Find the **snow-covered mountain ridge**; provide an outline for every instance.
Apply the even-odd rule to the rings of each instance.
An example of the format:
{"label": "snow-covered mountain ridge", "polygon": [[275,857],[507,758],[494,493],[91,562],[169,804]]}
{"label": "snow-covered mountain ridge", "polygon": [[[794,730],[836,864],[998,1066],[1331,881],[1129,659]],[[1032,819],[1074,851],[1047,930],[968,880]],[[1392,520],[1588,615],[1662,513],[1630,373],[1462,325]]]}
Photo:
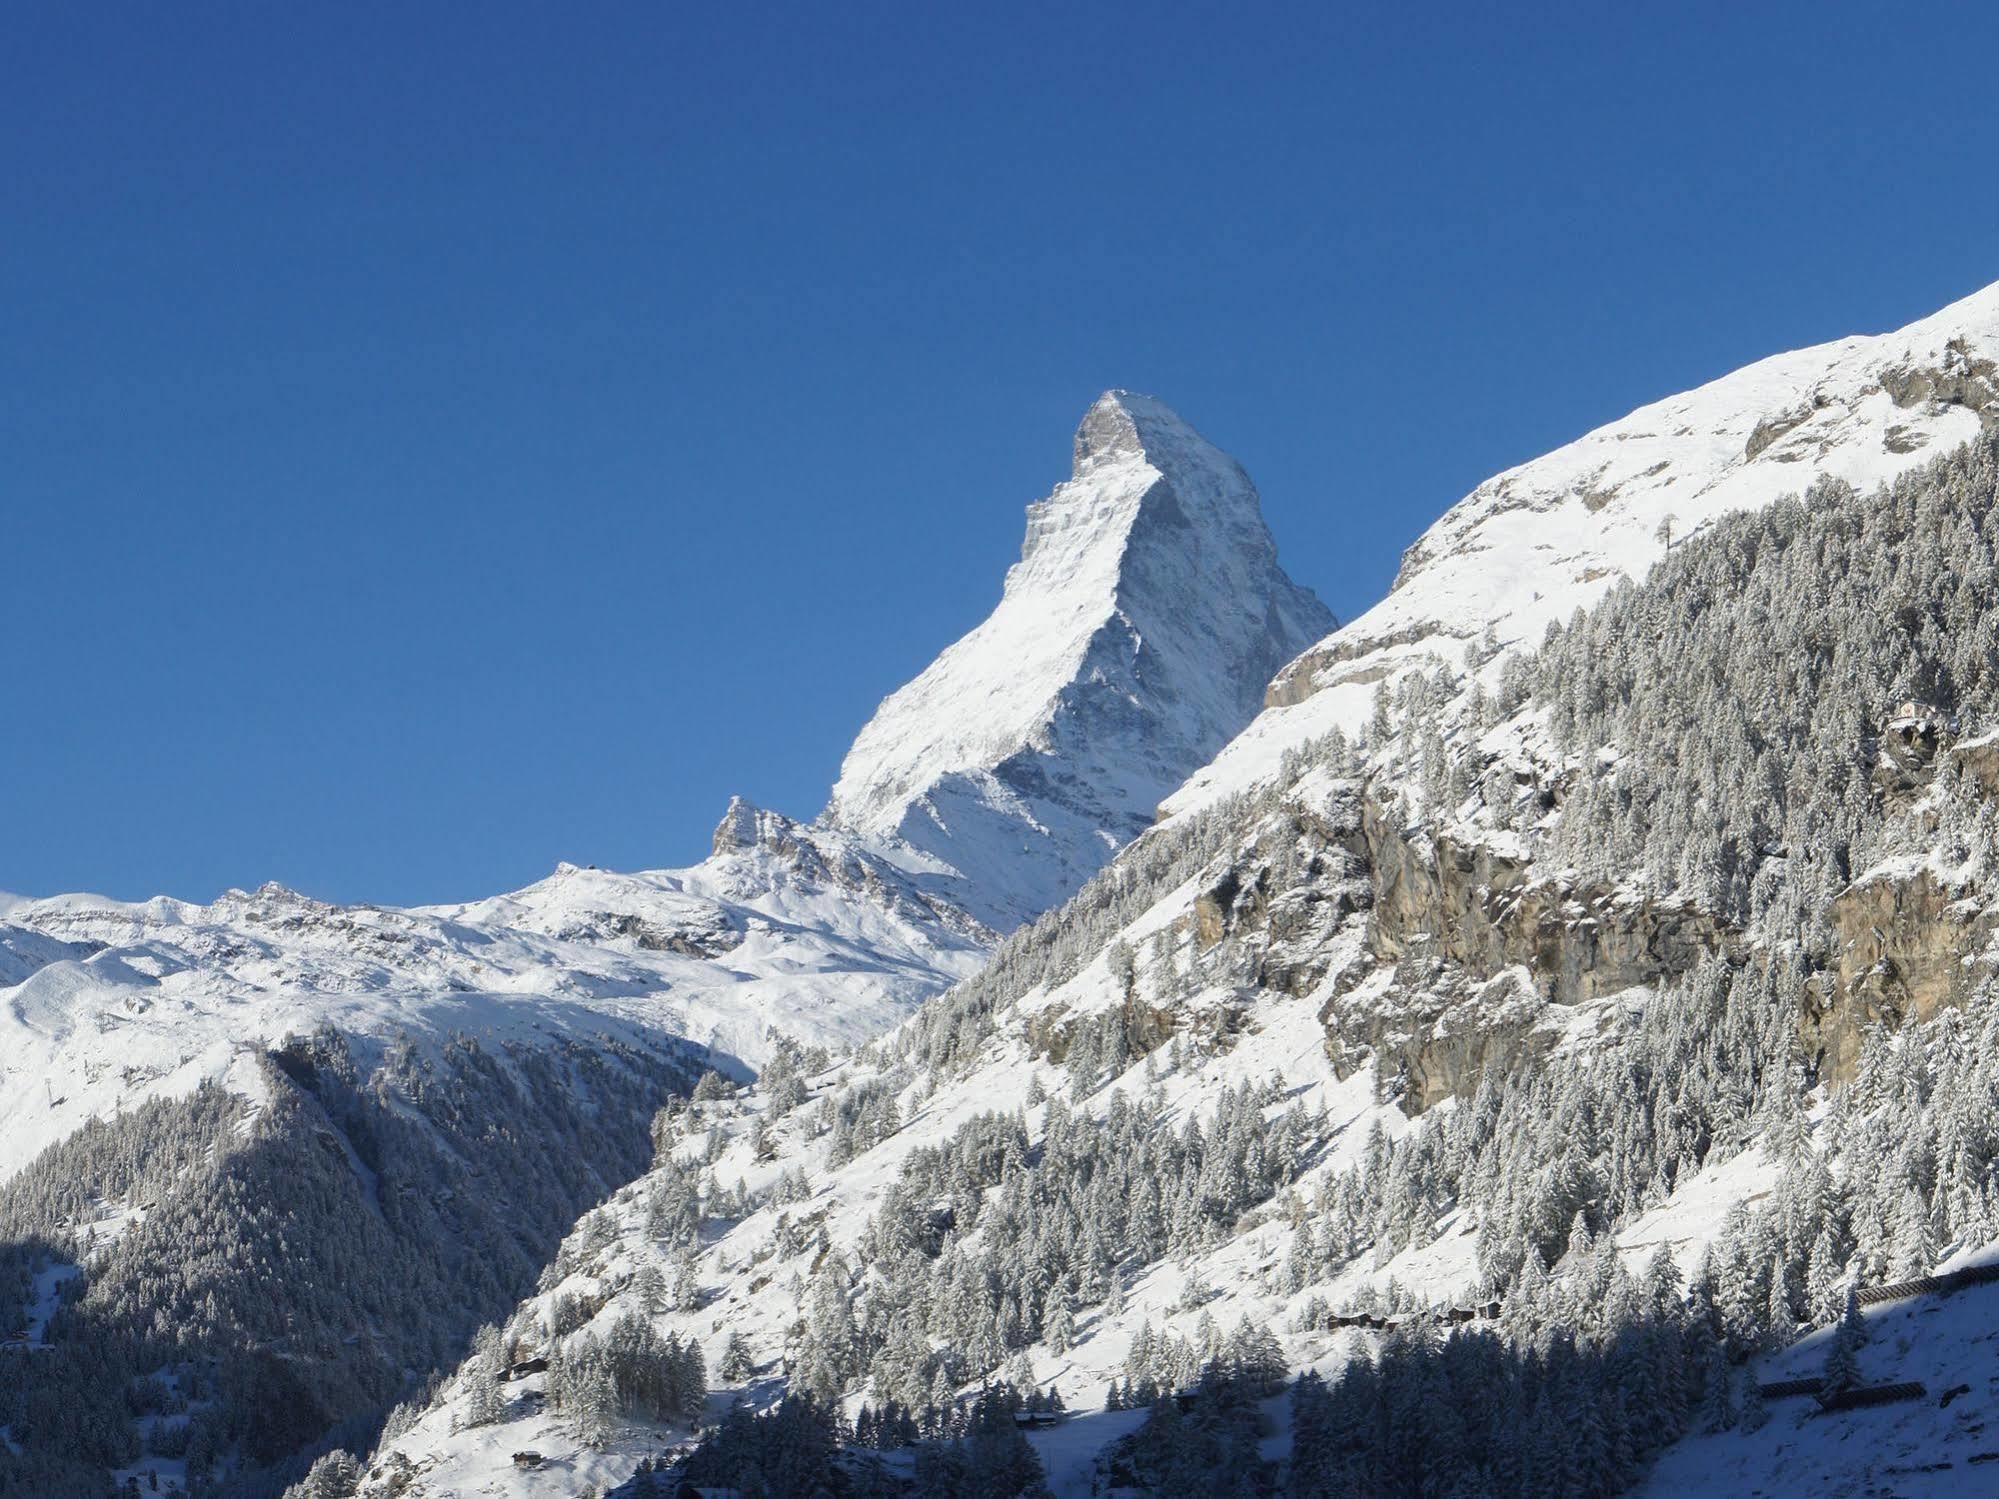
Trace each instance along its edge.
{"label": "snow-covered mountain ridge", "polygon": [[462,905],[408,910],[327,905],[271,885],[199,906],[162,897],[134,904],[75,895],[0,906],[1,1121],[8,1140],[0,1175],[91,1114],[214,1073],[231,1049],[327,1022],[360,1035],[573,1025],[592,1015],[712,1047],[722,1065],[757,1065],[779,1033],[810,1044],[852,1046],[900,1021],[924,996],[973,971],[992,933],[1057,904],[1149,820],[1154,803],[1252,716],[1270,673],[1331,623],[1318,601],[1284,577],[1246,475],[1155,399],[1113,391],[1094,404],[1076,434],[1073,478],[1030,509],[1026,541],[995,615],[885,704],[855,742],[825,816],[809,825],[735,801],[718,826],[710,859],[688,869],[621,874],[569,866],[526,890]]}
{"label": "snow-covered mountain ridge", "polygon": [[1338,726],[1352,732],[1364,722],[1378,681],[1441,659],[1456,665],[1490,633],[1502,650],[1534,646],[1547,626],[1602,598],[1619,578],[1641,578],[1670,549],[1723,515],[1763,506],[1829,475],[1865,491],[1999,426],[1999,282],[1896,331],[1841,340],[1764,359],[1690,391],[1649,404],[1556,450],[1491,477],[1447,511],[1408,548],[1390,594],[1290,663],[1271,685],[1268,710],[1167,802],[1170,811],[1184,810],[1273,776],[1285,752]]}
{"label": "snow-covered mountain ridge", "polygon": [[[254,1488],[319,1431],[373,1415],[482,1319],[520,1295],[574,1213],[641,1169],[653,1111],[711,1067],[741,1078],[783,1046],[846,1049],[888,1030],[930,996],[979,969],[1000,930],[1057,903],[1145,825],[1155,801],[1252,716],[1271,671],[1331,623],[1314,598],[1285,579],[1243,472],[1148,398],[1110,395],[1084,420],[1072,482],[1031,510],[1028,538],[995,620],[885,709],[847,766],[854,774],[886,742],[950,745],[906,778],[921,818],[865,817],[841,799],[814,823],[732,801],[699,865],[626,874],[566,865],[527,889],[468,903],[407,909],[326,903],[272,884],[208,902],[0,897],[0,1311],[59,1277],[81,1301],[72,1319],[43,1308],[34,1353],[88,1326],[108,1356],[72,1431],[30,1430],[0,1395],[0,1434],[31,1437],[38,1494],[94,1482],[131,1449],[121,1383],[151,1372],[208,1406],[205,1471]],[[302,1391],[265,1406],[247,1351],[307,1371]],[[0,1443],[0,1493],[7,1493],[17,1441]],[[256,1287],[291,1285],[296,1302],[275,1309]]]}
{"label": "snow-covered mountain ridge", "polygon": [[1242,469],[1155,398],[1114,390],[1095,402],[1076,431],[1072,477],[1028,509],[1027,536],[995,612],[880,706],[847,755],[825,816],[829,823],[901,841],[935,857],[961,875],[957,897],[989,924],[1006,929],[1055,904],[1151,821],[1157,802],[1224,745],[1255,714],[1270,676],[1334,623],[1327,609],[1282,571],[1253,486]]}
{"label": "snow-covered mountain ridge", "polygon": [[825,816],[810,824],[734,801],[718,825],[710,859],[688,869],[621,874],[569,866],[520,892],[461,905],[407,910],[331,906],[270,885],[199,906],[162,897],[136,904],[70,895],[0,905],[0,1122],[8,1141],[0,1176],[92,1114],[218,1073],[232,1049],[329,1023],[358,1035],[575,1027],[593,1017],[712,1048],[723,1067],[758,1065],[775,1036],[848,1047],[888,1029],[925,997],[975,969],[993,933],[1058,903],[1149,821],[1154,803],[1250,719],[1271,673],[1332,622],[1318,601],[1284,577],[1244,472],[1155,399],[1113,391],[1092,405],[1075,436],[1074,478],[1030,508],[1027,537],[994,616],[883,705],[855,743]]}
{"label": "snow-covered mountain ridge", "polygon": [[[839,1069],[704,1104],[649,1177],[584,1223],[508,1335],[539,1348],[583,1348],[635,1309],[702,1346],[712,1371],[741,1343],[718,1404],[801,1385],[844,1402],[932,1404],[991,1379],[1028,1377],[1094,1412],[1115,1384],[1186,1384],[1239,1322],[1275,1333],[1287,1364],[1349,1383],[1348,1481],[1289,1492],[1617,1493],[1710,1402],[1725,1407],[1743,1357],[1833,1313],[1844,1286],[1922,1270],[1999,1235],[1999,1144],[1988,1111],[1999,1018],[1986,943],[1999,902],[1999,803],[1965,757],[1999,716],[1997,459],[1982,438],[1993,291],[1928,320],[1898,345],[1939,353],[1941,376],[1886,365],[1881,392],[1933,446],[1917,460],[1869,408],[1788,464],[1785,490],[1721,506],[1631,552],[1628,591],[1608,572],[1545,608],[1528,582],[1523,633],[1469,619],[1441,661],[1433,618],[1400,643],[1376,636],[1316,694],[1272,709],[1144,835],[1070,903],[1003,946],[988,968]],[[528,1441],[577,1474],[612,1475],[661,1434],[642,1425],[591,1447],[564,1410],[516,1406],[497,1429],[462,1429],[463,1383],[383,1447],[376,1481],[406,1460],[417,1492],[533,1492],[494,1469],[505,1443]],[[1942,728],[1934,760],[1882,775],[1888,735],[1910,697]],[[1732,422],[1753,465],[1793,435],[1717,412],[1683,432],[1691,465]],[[1855,896],[1929,876],[1945,896],[1873,931]],[[1539,514],[1547,545],[1523,544],[1532,573],[1559,552],[1573,493]],[[1443,1308],[1502,1302],[1496,1328],[1446,1340]],[[1399,1339],[1344,1316],[1388,1301],[1420,1335]],[[1580,601],[1595,607],[1531,658],[1519,650]],[[1823,1039],[1840,1026],[1865,1035],[1852,1065]],[[1821,485],[1880,472],[1903,477],[1894,489]],[[1470,544],[1413,570],[1478,565]],[[674,1293],[647,1309],[649,1267]]]}
{"label": "snow-covered mountain ridge", "polygon": [[836,834],[794,829],[790,844],[730,845],[691,869],[624,874],[567,865],[523,891],[461,906],[412,909],[327,904],[272,884],[199,906],[162,897],[134,904],[78,895],[15,902],[0,921],[0,956],[14,981],[0,996],[0,1178],[85,1121],[224,1073],[235,1051],[329,1024],[354,1037],[583,1037],[602,1025],[625,1037],[688,1040],[737,1075],[759,1063],[779,1034],[816,1044],[855,1045],[904,1017],[924,997],[975,970],[984,957],[984,933]]}

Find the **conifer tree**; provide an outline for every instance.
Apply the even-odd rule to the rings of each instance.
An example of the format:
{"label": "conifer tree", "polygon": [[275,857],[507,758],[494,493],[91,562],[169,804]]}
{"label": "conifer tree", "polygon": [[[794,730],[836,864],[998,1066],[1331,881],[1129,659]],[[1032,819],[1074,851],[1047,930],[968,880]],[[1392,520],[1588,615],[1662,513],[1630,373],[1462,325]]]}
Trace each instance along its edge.
{"label": "conifer tree", "polygon": [[1822,1373],[1822,1388],[1825,1394],[1836,1394],[1855,1387],[1860,1381],[1859,1351],[1865,1340],[1865,1325],[1855,1294],[1849,1289],[1841,1319],[1830,1341]]}
{"label": "conifer tree", "polygon": [[753,1371],[754,1366],[748,1345],[739,1332],[732,1330],[725,1344],[723,1356],[718,1371],[722,1379],[731,1383],[739,1383],[749,1378]]}

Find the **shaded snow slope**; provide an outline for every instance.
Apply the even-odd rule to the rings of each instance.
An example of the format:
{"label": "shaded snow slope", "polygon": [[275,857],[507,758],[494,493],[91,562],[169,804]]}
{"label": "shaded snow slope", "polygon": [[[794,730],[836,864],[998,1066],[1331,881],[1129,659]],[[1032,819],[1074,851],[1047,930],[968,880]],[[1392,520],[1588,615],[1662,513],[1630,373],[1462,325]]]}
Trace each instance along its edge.
{"label": "shaded snow slope", "polygon": [[1271,674],[1334,623],[1321,603],[1283,573],[1253,485],[1240,467],[1154,398],[1113,390],[1094,403],[1076,432],[1073,477],[1029,508],[1026,538],[994,613],[883,704],[848,752],[825,817],[832,824],[902,841],[941,860],[963,877],[956,896],[989,924],[1007,928],[1056,904],[1150,822],[1156,804],[1255,715]]}
{"label": "shaded snow slope", "polygon": [[1641,577],[1665,551],[1722,514],[1763,506],[1829,475],[1863,490],[1956,448],[1999,420],[1999,283],[1893,333],[1841,340],[1760,361],[1691,391],[1656,402],[1544,456],[1489,478],[1445,514],[1409,548],[1389,596],[1293,661],[1272,685],[1269,709],[1167,803],[1169,811],[1185,810],[1274,775],[1285,751],[1338,726],[1350,731],[1365,721],[1377,681],[1442,657],[1456,666],[1490,627],[1500,647],[1535,647],[1547,625],[1595,602],[1621,577]]}
{"label": "shaded snow slope", "polygon": [[[1867,1495],[1953,1496],[1999,1492],[1999,1287],[1988,1285],[1876,1307],[1864,1313],[1868,1336],[1858,1356],[1862,1384],[1869,1386],[1913,1382],[1926,1386],[1922,1397],[1871,1408],[1826,1413],[1809,1396],[1770,1400],[1765,1425],[1689,1436],[1667,1450],[1635,1493],[1651,1496],[1757,1494],[1772,1499],[1843,1499]],[[1829,1347],[1831,1330],[1823,1330],[1754,1365],[1752,1378],[1768,1383],[1821,1375]],[[1964,1262],[1990,1260],[1990,1247],[1958,1258]]]}

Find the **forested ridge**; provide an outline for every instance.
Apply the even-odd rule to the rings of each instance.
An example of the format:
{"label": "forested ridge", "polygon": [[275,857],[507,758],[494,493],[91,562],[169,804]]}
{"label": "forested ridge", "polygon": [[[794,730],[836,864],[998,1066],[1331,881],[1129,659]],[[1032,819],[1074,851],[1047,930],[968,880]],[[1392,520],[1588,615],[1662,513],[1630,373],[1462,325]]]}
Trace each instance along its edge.
{"label": "forested ridge", "polygon": [[[93,1121],[0,1188],[0,1235],[18,1309],[38,1268],[77,1263],[41,1348],[1,1350],[0,1419],[13,1440],[0,1454],[0,1493],[102,1496],[106,1471],[154,1456],[185,1460],[196,1493],[276,1493],[323,1444],[364,1445],[395,1402],[423,1396],[426,1373],[454,1365],[478,1323],[497,1317],[527,1292],[576,1213],[643,1169],[650,1149],[646,1123],[659,1100],[689,1085],[687,1064],[605,1039],[489,1050],[463,1036],[434,1051],[395,1042],[365,1072],[344,1037],[330,1029],[288,1040],[260,1059],[264,1095],[252,1103],[209,1081],[182,1099],[154,1099],[114,1119]],[[102,1204],[140,1210],[110,1238],[92,1224]]]}

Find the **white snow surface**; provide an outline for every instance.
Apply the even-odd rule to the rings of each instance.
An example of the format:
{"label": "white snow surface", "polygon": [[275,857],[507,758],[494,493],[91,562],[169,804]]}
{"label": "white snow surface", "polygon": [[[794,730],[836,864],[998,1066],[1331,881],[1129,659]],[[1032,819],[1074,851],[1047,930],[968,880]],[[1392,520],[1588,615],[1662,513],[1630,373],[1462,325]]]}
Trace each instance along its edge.
{"label": "white snow surface", "polygon": [[1253,485],[1240,467],[1155,398],[1113,390],[1094,403],[1075,435],[1073,477],[1029,507],[1025,542],[994,613],[883,703],[846,755],[825,819],[866,834],[895,837],[935,856],[963,877],[961,902],[991,925],[1005,929],[1060,902],[1152,819],[1157,803],[1253,718],[1272,673],[1333,625],[1328,610],[1283,573]]}
{"label": "white snow surface", "polygon": [[247,1049],[328,1023],[354,1037],[586,1038],[606,1031],[648,1047],[689,1041],[711,1049],[713,1065],[740,1075],[762,1061],[777,1035],[840,1048],[885,1030],[983,961],[986,937],[972,922],[918,894],[903,875],[833,830],[808,829],[736,804],[718,832],[716,853],[693,868],[626,874],[567,865],[525,890],[468,905],[411,909],[327,904],[273,884],[199,905],[163,898],[133,904],[83,894],[14,902],[0,921],[0,957],[19,978],[0,990],[0,1179],[84,1122],[157,1094],[180,1095],[212,1077],[243,1093],[257,1072],[231,1064]]}
{"label": "white snow surface", "polygon": [[[1985,1284],[1946,1295],[1925,1296],[1863,1310],[1868,1336],[1858,1355],[1863,1386],[1917,1382],[1927,1387],[1920,1399],[1827,1414],[1808,1396],[1768,1401],[1768,1422],[1758,1429],[1691,1434],[1665,1451],[1634,1494],[1662,1498],[1692,1494],[1763,1496],[1767,1499],[1859,1499],[1863,1496],[1958,1496],[1999,1491],[1999,1288]],[[1755,1364],[1750,1377],[1767,1383],[1821,1374],[1832,1332],[1823,1330]],[[1999,1245],[1958,1255],[1939,1269],[1993,1261]]]}
{"label": "white snow surface", "polygon": [[1448,511],[1409,548],[1390,594],[1285,667],[1271,688],[1271,706],[1165,803],[1173,814],[1273,778],[1286,750],[1338,727],[1350,733],[1366,722],[1377,682],[1441,659],[1456,665],[1490,627],[1502,648],[1535,648],[1548,625],[1594,603],[1620,578],[1641,578],[1666,551],[1665,522],[1674,545],[1724,514],[1763,506],[1829,475],[1865,491],[1978,436],[1981,416],[1959,396],[1981,362],[1999,359],[1999,282],[1895,332],[1848,338],[1758,361],[1701,387],[1645,406],[1562,447],[1486,480]]}

